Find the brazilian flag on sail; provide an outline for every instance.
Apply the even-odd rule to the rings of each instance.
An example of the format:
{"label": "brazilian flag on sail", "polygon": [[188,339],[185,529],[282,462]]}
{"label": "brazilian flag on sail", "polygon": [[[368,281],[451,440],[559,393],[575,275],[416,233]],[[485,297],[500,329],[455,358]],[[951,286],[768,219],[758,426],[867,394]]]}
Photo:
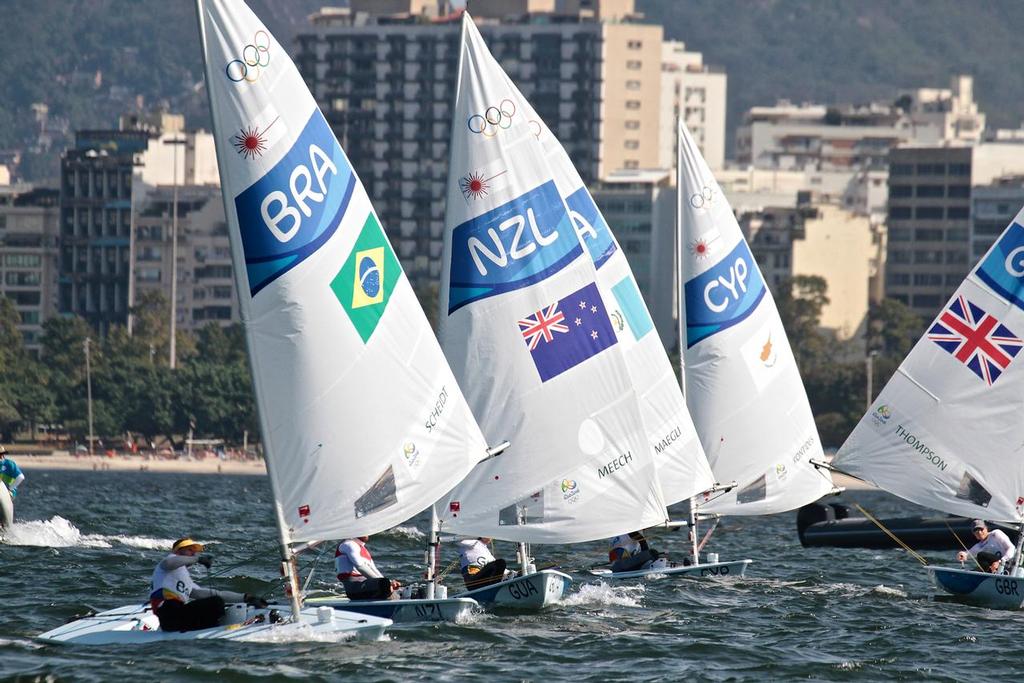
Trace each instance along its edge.
{"label": "brazilian flag on sail", "polygon": [[331,283],[331,289],[345,310],[364,343],[368,342],[384,312],[394,288],[401,274],[401,268],[374,214],[370,213],[346,261]]}

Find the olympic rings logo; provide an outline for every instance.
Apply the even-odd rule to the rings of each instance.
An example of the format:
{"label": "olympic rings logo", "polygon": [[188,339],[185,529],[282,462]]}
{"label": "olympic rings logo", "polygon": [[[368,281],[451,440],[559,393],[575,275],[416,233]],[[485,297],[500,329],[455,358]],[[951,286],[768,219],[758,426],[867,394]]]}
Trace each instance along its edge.
{"label": "olympic rings logo", "polygon": [[692,207],[696,209],[702,208],[711,204],[715,192],[709,186],[704,186],[701,191],[690,196],[689,200]]}
{"label": "olympic rings logo", "polygon": [[515,103],[508,99],[503,99],[498,107],[490,106],[486,108],[483,114],[476,113],[471,115],[467,121],[467,127],[471,133],[480,134],[487,138],[493,138],[496,134],[498,129],[508,129],[512,124],[512,118],[516,112]]}
{"label": "olympic rings logo", "polygon": [[226,64],[225,71],[228,79],[235,83],[247,82],[252,84],[258,80],[262,69],[269,65],[270,59],[269,51],[270,45],[270,38],[268,33],[262,29],[255,33],[253,42],[244,46],[241,59],[235,59]]}

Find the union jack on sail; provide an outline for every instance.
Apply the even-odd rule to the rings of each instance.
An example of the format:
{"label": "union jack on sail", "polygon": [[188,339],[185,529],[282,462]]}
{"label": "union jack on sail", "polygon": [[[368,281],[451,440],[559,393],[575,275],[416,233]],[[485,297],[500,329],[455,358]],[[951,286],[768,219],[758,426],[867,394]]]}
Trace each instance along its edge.
{"label": "union jack on sail", "polygon": [[542,338],[545,342],[552,342],[554,337],[553,332],[568,333],[569,329],[563,322],[565,318],[564,314],[558,310],[558,302],[531,315],[518,321],[519,326],[530,350],[535,350]]}
{"label": "union jack on sail", "polygon": [[928,331],[927,337],[991,386],[1006,369],[1024,345],[1024,341],[1017,337],[997,319],[960,294],[943,312]]}

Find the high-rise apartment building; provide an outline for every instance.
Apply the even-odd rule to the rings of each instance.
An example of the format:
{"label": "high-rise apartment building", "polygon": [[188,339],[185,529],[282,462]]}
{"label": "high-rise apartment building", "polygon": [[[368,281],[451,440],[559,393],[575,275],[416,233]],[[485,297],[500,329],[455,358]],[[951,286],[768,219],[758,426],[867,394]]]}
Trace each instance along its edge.
{"label": "high-rise apartment building", "polygon": [[1024,205],[1024,176],[1016,175],[996,179],[990,185],[979,185],[972,188],[970,229],[969,230],[971,249],[970,261],[972,265],[981,259]]}
{"label": "high-rise apartment building", "polygon": [[[408,0],[381,3],[359,0],[344,9],[326,10],[312,16],[312,29],[298,36],[295,60],[368,191],[414,286],[434,284],[439,276],[448,165],[448,142],[452,132],[451,114],[459,56],[459,14],[443,3]],[[587,183],[619,170],[658,167],[661,157],[659,136],[662,72],[662,27],[638,22],[631,0],[470,0],[468,6],[493,54],[564,146]]]}
{"label": "high-rise apartment building", "polygon": [[86,130],[77,132],[75,147],[65,152],[61,161],[60,230],[61,242],[59,311],[81,315],[102,334],[113,324],[126,324],[129,305],[129,256],[134,183],[165,185],[219,182],[212,136],[202,131],[185,131],[183,116],[157,113],[151,116],[123,116],[118,130]]}
{"label": "high-rise apartment building", "polygon": [[[970,235],[972,187],[986,185],[1003,176],[1024,173],[1024,145],[1012,143],[984,143],[970,146],[962,144],[939,146],[908,146],[895,149],[890,156],[887,260],[886,265],[886,296],[902,301],[924,318],[932,318],[961,282],[974,262],[974,249]],[[1001,220],[1003,228],[1016,212],[1007,205],[1008,211]]]}
{"label": "high-rise apartment building", "polygon": [[678,137],[676,123],[678,116],[682,118],[711,169],[716,171],[724,167],[726,140],[726,101],[727,77],[724,70],[704,64],[702,53],[686,51],[684,42],[666,40],[662,45],[662,66],[659,167],[675,169],[677,161],[676,146]]}
{"label": "high-rise apartment building", "polygon": [[[210,185],[187,185],[178,188],[178,224],[176,310],[177,328],[183,330],[198,329],[211,322],[223,325],[240,320],[234,283],[229,239],[219,187]],[[149,189],[144,198],[137,201],[134,272],[136,298],[148,291],[158,291],[167,302],[171,300],[173,205],[174,187],[162,186]]]}
{"label": "high-rise apartment building", "polygon": [[43,322],[55,314],[57,309],[59,192],[54,189],[20,187],[16,188],[0,188],[0,294],[11,300],[20,318],[19,327],[26,349],[38,355]]}

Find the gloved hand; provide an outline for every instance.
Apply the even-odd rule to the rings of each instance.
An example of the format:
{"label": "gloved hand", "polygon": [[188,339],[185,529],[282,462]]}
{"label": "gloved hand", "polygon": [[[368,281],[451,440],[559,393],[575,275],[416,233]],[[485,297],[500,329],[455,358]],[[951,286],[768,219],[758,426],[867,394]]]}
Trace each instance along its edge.
{"label": "gloved hand", "polygon": [[265,608],[268,606],[268,602],[262,597],[253,595],[246,593],[244,596],[244,602],[249,605],[259,608]]}
{"label": "gloved hand", "polygon": [[9,490],[12,499],[16,497],[17,493],[17,489],[18,488],[14,487]]}
{"label": "gloved hand", "polygon": [[198,556],[197,563],[200,564],[209,570],[211,567],[213,562],[213,558],[208,555],[203,554]]}

